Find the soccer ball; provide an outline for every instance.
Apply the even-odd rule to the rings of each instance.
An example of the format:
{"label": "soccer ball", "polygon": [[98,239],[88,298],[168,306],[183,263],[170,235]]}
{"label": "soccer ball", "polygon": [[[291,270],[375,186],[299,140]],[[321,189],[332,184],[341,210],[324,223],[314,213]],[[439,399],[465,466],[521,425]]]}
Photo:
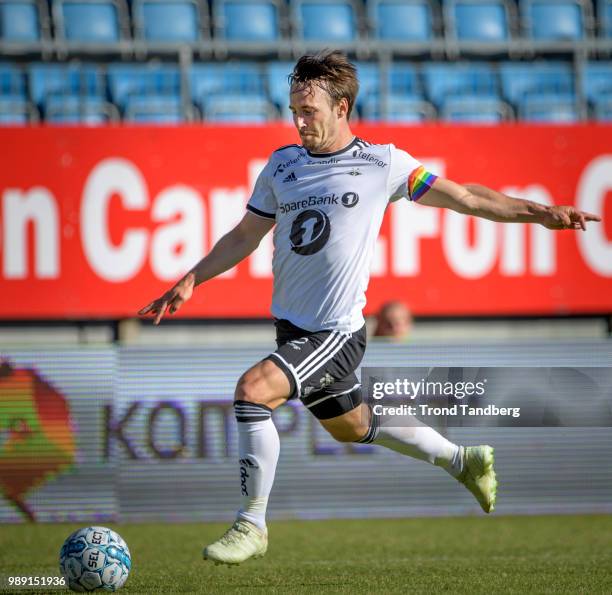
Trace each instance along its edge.
{"label": "soccer ball", "polygon": [[126,542],[115,532],[105,527],[94,526],[80,529],[69,536],[65,541],[60,552],[60,570],[71,590],[82,592],[99,589],[114,591],[123,586],[127,579],[131,568],[131,556]]}

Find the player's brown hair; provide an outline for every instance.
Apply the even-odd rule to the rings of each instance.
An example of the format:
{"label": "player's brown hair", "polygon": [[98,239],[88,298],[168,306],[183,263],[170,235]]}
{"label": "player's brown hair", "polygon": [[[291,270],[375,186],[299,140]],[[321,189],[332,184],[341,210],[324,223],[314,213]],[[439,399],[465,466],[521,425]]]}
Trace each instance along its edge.
{"label": "player's brown hair", "polygon": [[316,84],[327,92],[331,97],[333,104],[337,104],[342,98],[346,98],[348,105],[347,120],[350,116],[359,90],[359,85],[356,68],[343,53],[337,50],[325,50],[312,55],[305,55],[299,58],[289,79],[290,86],[308,84]]}

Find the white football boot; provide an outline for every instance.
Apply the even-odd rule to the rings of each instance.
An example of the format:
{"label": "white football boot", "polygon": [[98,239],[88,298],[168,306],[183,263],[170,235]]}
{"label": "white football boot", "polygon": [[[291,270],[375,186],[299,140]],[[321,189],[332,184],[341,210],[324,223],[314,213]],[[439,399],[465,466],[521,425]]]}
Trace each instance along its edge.
{"label": "white football boot", "polygon": [[493,512],[495,508],[497,492],[497,483],[496,474],[494,468],[494,450],[491,446],[483,445],[484,446],[464,447],[464,469],[457,479],[461,483],[476,497],[484,512],[489,513]]}
{"label": "white football boot", "polygon": [[205,547],[203,554],[203,559],[213,561],[217,564],[223,564],[234,565],[239,564],[251,558],[260,558],[264,556],[267,550],[268,542],[267,531],[263,531],[253,524],[247,521],[237,520],[232,526],[220,539]]}

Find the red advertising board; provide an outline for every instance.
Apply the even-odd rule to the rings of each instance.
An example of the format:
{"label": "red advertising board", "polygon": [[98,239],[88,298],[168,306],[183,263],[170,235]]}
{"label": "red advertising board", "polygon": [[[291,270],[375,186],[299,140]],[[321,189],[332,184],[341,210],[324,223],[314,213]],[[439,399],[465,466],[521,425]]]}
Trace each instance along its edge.
{"label": "red advertising board", "polygon": [[[267,127],[145,127],[0,129],[3,158],[0,168],[0,319],[129,317],[184,273],[241,218],[257,173],[275,148],[298,140],[292,128],[280,125]],[[392,142],[424,162],[433,172],[461,183],[476,182],[518,196],[551,204],[571,204],[603,216],[603,223],[591,224],[587,232],[553,232],[534,225],[500,224],[401,201],[389,208],[379,236],[368,296],[368,312],[390,298],[403,298],[418,315],[491,315],[601,313],[612,312],[612,126],[515,126],[499,127],[426,126],[414,127],[359,126],[354,132],[372,142]],[[179,315],[193,317],[268,317],[271,293],[271,242],[264,241],[257,252],[231,271],[201,288]]]}

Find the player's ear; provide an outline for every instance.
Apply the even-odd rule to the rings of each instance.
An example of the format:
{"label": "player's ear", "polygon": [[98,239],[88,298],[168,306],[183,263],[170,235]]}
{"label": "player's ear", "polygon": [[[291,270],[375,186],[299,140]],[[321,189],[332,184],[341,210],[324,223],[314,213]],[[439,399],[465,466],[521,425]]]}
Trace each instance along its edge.
{"label": "player's ear", "polygon": [[342,119],[340,118],[345,117],[348,119],[348,101],[347,99],[343,97],[338,102],[336,108],[337,106],[337,111],[338,119]]}

